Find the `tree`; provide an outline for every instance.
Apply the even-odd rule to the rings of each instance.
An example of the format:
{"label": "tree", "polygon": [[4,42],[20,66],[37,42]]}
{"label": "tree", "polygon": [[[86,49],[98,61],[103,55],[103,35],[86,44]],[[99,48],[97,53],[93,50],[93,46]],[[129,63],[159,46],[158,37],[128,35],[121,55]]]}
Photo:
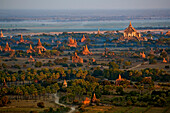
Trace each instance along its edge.
{"label": "tree", "polygon": [[138,84],[137,89],[139,89],[140,93],[141,95],[143,90],[144,90],[144,86],[139,85]]}
{"label": "tree", "polygon": [[119,67],[118,63],[117,65],[113,60],[113,62],[109,62],[109,64],[108,64],[110,69],[118,69]]}
{"label": "tree", "polygon": [[121,86],[117,86],[116,89],[117,94],[122,94],[123,92],[123,87]]}
{"label": "tree", "polygon": [[8,96],[3,96],[1,100],[3,105],[7,105],[8,101]]}

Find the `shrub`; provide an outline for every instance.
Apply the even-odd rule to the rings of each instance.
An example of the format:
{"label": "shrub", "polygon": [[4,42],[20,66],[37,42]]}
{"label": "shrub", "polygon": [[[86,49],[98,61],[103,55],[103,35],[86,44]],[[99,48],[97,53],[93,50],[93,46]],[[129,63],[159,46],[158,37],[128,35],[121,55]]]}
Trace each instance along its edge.
{"label": "shrub", "polygon": [[38,105],[37,106],[41,108],[44,108],[45,107],[44,102],[40,102],[36,104]]}
{"label": "shrub", "polygon": [[82,67],[84,65],[81,63],[77,63],[78,68],[79,67]]}

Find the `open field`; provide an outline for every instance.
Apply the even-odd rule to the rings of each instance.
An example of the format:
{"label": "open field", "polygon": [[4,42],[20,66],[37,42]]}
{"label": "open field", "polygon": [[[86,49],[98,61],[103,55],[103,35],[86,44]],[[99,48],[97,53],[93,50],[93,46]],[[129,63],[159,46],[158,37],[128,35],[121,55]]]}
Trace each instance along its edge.
{"label": "open field", "polygon": [[162,107],[164,108],[160,107],[132,107],[134,106],[125,107],[109,106],[93,106],[91,107],[92,106],[84,108],[86,109],[86,112],[84,113],[106,113],[104,112],[109,113],[170,113],[170,112],[169,110],[165,111],[168,107]]}
{"label": "open field", "polygon": [[[38,101],[32,100],[22,100],[16,101],[18,100],[13,100],[12,99],[11,104],[8,105],[0,108],[0,113],[5,113],[3,112],[8,113],[29,113],[31,111],[36,111],[40,112],[51,107],[54,109],[58,108],[57,107],[57,106],[54,102],[37,100]],[[39,102],[44,102],[45,108],[41,108],[37,107],[37,103]]]}

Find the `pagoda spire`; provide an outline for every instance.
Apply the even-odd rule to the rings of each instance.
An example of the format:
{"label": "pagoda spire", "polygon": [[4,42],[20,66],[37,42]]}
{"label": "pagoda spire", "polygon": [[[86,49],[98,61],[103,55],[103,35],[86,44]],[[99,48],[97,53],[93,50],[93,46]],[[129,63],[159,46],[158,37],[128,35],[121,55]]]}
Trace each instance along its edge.
{"label": "pagoda spire", "polygon": [[23,40],[23,37],[21,33],[21,39],[19,40]]}
{"label": "pagoda spire", "polygon": [[30,50],[32,50],[33,49],[31,43],[30,46]]}
{"label": "pagoda spire", "polygon": [[9,48],[9,45],[7,41],[6,43],[6,47],[4,48]]}
{"label": "pagoda spire", "polygon": [[1,32],[0,37],[4,37],[3,32],[2,34],[2,29]]}
{"label": "pagoda spire", "polygon": [[42,46],[40,39],[38,39],[38,43],[37,44],[38,46]]}
{"label": "pagoda spire", "polygon": [[100,34],[100,29],[98,27],[98,31],[97,34]]}
{"label": "pagoda spire", "polygon": [[121,79],[121,75],[119,73],[119,79]]}
{"label": "pagoda spire", "polygon": [[77,52],[73,53],[76,55],[74,56],[77,56]]}
{"label": "pagoda spire", "polygon": [[131,21],[130,22],[129,26],[132,26]]}

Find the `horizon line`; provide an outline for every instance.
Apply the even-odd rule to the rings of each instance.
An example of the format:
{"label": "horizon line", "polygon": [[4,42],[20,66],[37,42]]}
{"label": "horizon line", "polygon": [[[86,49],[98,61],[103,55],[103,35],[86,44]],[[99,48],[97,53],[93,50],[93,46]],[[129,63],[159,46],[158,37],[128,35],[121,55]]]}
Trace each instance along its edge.
{"label": "horizon line", "polygon": [[125,9],[121,9],[115,8],[117,9],[0,9],[1,10],[80,10],[78,11],[83,10],[81,11],[90,10],[170,10],[170,8],[149,8],[145,9],[141,8],[137,9],[133,8]]}

